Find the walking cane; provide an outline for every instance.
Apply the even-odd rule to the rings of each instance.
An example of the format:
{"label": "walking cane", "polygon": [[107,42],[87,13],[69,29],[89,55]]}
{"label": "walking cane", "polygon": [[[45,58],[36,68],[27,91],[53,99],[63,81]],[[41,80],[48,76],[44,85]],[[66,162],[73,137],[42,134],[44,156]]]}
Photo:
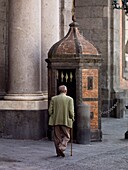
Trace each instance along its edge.
{"label": "walking cane", "polygon": [[71,141],[71,151],[70,156],[72,156],[72,147],[73,135],[73,126],[70,131]]}

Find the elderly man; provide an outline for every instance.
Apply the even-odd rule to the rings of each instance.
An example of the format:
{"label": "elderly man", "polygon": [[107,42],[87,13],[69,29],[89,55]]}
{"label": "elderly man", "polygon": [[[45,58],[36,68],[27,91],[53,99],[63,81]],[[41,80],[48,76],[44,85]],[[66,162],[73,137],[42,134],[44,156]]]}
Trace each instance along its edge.
{"label": "elderly man", "polygon": [[66,150],[67,144],[69,142],[70,138],[70,131],[73,125],[74,117],[74,102],[72,97],[66,95],[67,93],[67,88],[65,85],[61,85],[60,87],[59,85],[59,90],[60,94],[52,97],[50,102],[49,111],[49,117],[50,115],[49,121],[49,125],[53,126],[54,128],[54,140],[57,156],[60,156],[65,157],[64,151]]}

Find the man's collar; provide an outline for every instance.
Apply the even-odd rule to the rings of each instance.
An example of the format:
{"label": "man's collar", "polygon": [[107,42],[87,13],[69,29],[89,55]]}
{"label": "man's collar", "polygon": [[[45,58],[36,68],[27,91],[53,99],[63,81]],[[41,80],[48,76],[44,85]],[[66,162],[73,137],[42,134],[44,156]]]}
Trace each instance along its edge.
{"label": "man's collar", "polygon": [[64,93],[60,93],[60,95],[67,95]]}

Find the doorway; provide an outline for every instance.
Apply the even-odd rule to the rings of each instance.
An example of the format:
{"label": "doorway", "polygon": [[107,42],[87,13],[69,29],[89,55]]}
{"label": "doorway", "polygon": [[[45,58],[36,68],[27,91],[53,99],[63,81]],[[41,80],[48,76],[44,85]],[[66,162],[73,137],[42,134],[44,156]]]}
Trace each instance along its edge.
{"label": "doorway", "polygon": [[75,70],[73,69],[59,69],[57,75],[57,94],[59,94],[58,87],[61,85],[65,85],[67,88],[67,95],[73,98],[74,100],[74,104],[76,100],[76,85]]}

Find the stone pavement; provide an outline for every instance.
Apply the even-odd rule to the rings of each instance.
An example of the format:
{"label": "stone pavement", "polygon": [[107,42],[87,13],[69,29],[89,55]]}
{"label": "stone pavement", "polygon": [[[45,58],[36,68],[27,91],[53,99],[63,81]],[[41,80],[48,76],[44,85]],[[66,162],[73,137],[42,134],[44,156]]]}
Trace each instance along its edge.
{"label": "stone pavement", "polygon": [[69,144],[65,154],[66,154],[66,158],[56,157],[55,150],[53,142],[46,139],[38,140],[39,141],[27,140],[0,139],[0,170],[71,170],[69,169],[76,170],[128,170],[128,140],[124,139],[124,134],[127,130],[128,122],[128,118],[119,119],[109,118],[102,118],[102,126],[103,138],[102,142],[92,142],[89,144],[85,145],[73,144],[73,156],[70,156],[70,142]]}

